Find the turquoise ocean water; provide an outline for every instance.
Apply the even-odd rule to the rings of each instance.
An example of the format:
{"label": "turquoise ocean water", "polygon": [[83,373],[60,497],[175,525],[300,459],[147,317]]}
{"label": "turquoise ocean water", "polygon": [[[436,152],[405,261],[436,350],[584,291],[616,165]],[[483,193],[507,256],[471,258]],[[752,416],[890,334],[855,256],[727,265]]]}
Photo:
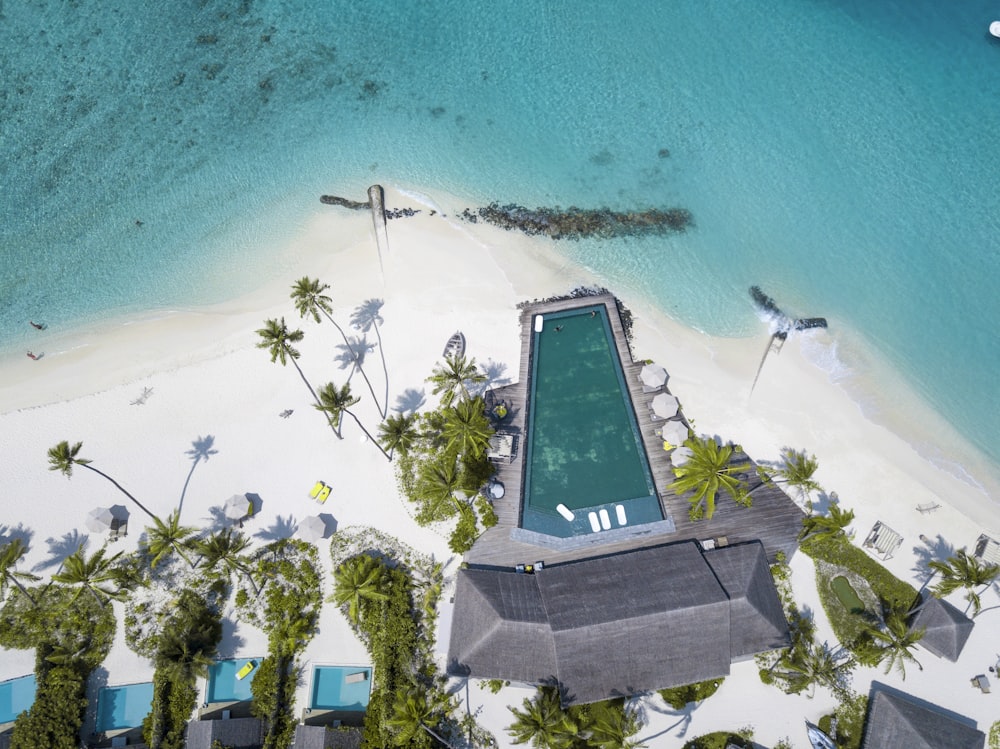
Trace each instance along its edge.
{"label": "turquoise ocean water", "polygon": [[0,4],[0,350],[20,350],[31,341],[30,318],[61,327],[96,317],[219,300],[251,289],[260,274],[281,272],[267,252],[316,210],[319,193],[361,195],[373,181],[464,196],[473,205],[493,200],[533,205],[684,206],[693,212],[696,227],[678,237],[553,245],[556,250],[646,295],[680,321],[718,335],[761,335],[761,323],[749,303],[747,287],[758,283],[792,314],[826,316],[848,367],[850,350],[876,350],[926,399],[1000,462],[1000,429],[995,373],[1000,367],[1000,186],[1000,43],[985,31],[1000,9],[986,0],[774,0],[766,5],[740,0],[643,1],[405,0],[378,4],[324,0],[180,0],[170,3],[24,0]]}

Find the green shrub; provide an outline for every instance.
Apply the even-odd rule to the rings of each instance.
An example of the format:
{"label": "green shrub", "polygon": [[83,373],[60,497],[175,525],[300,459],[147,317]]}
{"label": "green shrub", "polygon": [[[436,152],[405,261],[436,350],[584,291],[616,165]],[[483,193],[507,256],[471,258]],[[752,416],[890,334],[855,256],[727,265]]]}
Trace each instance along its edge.
{"label": "green shrub", "polygon": [[459,555],[463,554],[472,548],[478,535],[478,530],[476,516],[472,509],[464,509],[460,512],[458,521],[449,539],[449,547],[451,551]]}
{"label": "green shrub", "polygon": [[724,732],[715,732],[695,738],[685,743],[683,749],[725,749],[729,745],[735,746],[741,749],[753,749],[754,744],[737,733],[730,733]]}
{"label": "green shrub", "polygon": [[[841,702],[832,715],[823,716],[818,723],[818,727],[834,739],[838,749],[860,749],[868,703],[868,695],[851,693],[843,697]],[[832,717],[837,717],[837,728],[835,737],[832,729]]]}
{"label": "green shrub", "polygon": [[723,683],[724,678],[719,678],[674,688],[659,690],[660,696],[672,707],[678,710],[683,709],[688,703],[701,701],[713,695]]}
{"label": "green shrub", "polygon": [[85,671],[82,667],[52,665],[40,661],[36,666],[36,697],[30,709],[18,716],[15,722],[11,742],[11,749],[76,749],[79,745],[79,734],[87,704]]}

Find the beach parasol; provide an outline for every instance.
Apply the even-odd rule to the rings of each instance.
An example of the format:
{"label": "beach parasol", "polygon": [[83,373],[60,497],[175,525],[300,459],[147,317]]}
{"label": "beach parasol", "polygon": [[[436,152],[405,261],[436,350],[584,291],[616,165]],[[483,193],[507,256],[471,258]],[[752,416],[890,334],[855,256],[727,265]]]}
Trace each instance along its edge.
{"label": "beach parasol", "polygon": [[662,432],[662,436],[664,443],[668,443],[675,448],[680,446],[688,439],[689,431],[686,425],[679,421],[671,421],[664,426]]}
{"label": "beach parasol", "polygon": [[676,415],[678,408],[678,402],[676,397],[667,393],[660,393],[654,397],[651,403],[651,407],[654,414],[660,418],[667,419]]}
{"label": "beach parasol", "polygon": [[657,364],[647,364],[641,368],[640,379],[644,386],[651,388],[657,388],[663,386],[666,382],[668,378],[668,374],[662,366]]}
{"label": "beach parasol", "polygon": [[319,540],[325,536],[327,528],[326,523],[320,516],[308,516],[301,521],[298,525],[295,533],[300,539],[311,543]]}
{"label": "beach parasol", "polygon": [[670,457],[671,462],[673,466],[680,466],[686,464],[692,455],[691,449],[685,446],[680,446],[674,450]]}
{"label": "beach parasol", "polygon": [[97,507],[90,511],[85,522],[86,527],[90,530],[97,533],[110,530],[115,518],[110,508],[102,507]]}
{"label": "beach parasol", "polygon": [[230,497],[224,504],[224,513],[227,518],[234,521],[239,520],[253,513],[253,507],[250,499],[247,494],[237,494]]}

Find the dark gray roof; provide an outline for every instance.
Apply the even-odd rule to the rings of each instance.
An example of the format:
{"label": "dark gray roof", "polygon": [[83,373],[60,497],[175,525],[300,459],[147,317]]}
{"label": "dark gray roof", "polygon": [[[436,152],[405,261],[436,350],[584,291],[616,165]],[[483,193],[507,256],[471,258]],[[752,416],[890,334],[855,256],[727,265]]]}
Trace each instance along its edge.
{"label": "dark gray roof", "polygon": [[339,728],[329,729],[324,726],[314,726],[299,724],[296,728],[292,749],[360,749],[362,734],[361,730],[356,728]]}
{"label": "dark gray roof", "polygon": [[213,741],[219,741],[222,745],[236,749],[256,749],[262,745],[264,737],[264,733],[261,721],[256,718],[236,718],[223,720],[197,720],[188,722],[186,744],[187,749],[211,749]]}
{"label": "dark gray roof", "polygon": [[564,563],[527,575],[504,569],[464,569],[458,573],[455,610],[449,654],[449,673],[536,683],[559,683],[565,703],[591,702],[643,691],[682,685],[727,675],[731,660],[787,644],[788,633],[760,542],[729,547],[705,555],[696,542],[689,541]]}
{"label": "dark gray roof", "polygon": [[704,556],[729,596],[731,610],[730,657],[732,661],[742,660],[764,651],[790,646],[790,634],[781,603],[771,577],[765,551],[760,542],[716,549],[705,552]]}
{"label": "dark gray roof", "polygon": [[983,749],[985,745],[985,734],[936,707],[920,704],[900,693],[892,693],[874,688],[870,698],[862,749],[886,749],[890,747],[905,747],[909,749]]}
{"label": "dark gray roof", "polygon": [[931,595],[924,603],[914,618],[911,626],[916,629],[925,628],[925,634],[918,643],[935,655],[945,658],[953,662],[957,661],[974,627],[974,622],[952,604]]}

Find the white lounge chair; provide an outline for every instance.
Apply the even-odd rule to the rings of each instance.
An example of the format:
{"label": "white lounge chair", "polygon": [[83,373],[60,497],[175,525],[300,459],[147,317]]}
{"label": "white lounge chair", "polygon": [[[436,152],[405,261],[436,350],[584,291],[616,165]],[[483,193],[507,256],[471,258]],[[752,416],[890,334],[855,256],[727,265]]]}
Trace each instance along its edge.
{"label": "white lounge chair", "polygon": [[599,512],[600,523],[603,530],[609,530],[611,526],[609,514],[606,508],[601,508]]}
{"label": "white lounge chair", "polygon": [[623,505],[619,504],[615,506],[616,519],[621,527],[627,525],[627,518],[625,509]]}
{"label": "white lounge chair", "polygon": [[588,518],[593,532],[598,532],[601,530],[599,520],[596,512],[592,511],[588,513]]}
{"label": "white lounge chair", "polygon": [[567,508],[565,504],[560,503],[556,507],[557,512],[566,520],[571,522],[576,518],[573,512]]}

